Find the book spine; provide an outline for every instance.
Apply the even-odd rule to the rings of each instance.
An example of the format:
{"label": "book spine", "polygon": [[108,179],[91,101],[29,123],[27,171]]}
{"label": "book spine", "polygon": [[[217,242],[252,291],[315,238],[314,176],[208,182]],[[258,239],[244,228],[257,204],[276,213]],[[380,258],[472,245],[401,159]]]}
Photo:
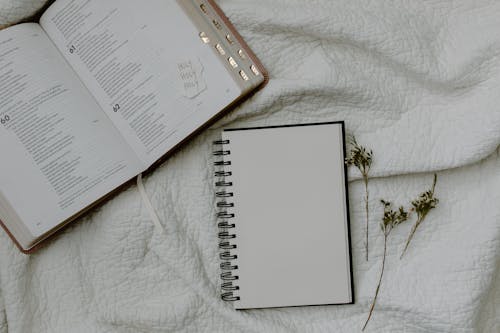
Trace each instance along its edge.
{"label": "book spine", "polygon": [[233,184],[230,180],[232,172],[228,171],[231,164],[229,157],[231,153],[228,146],[231,142],[228,140],[218,140],[213,142],[215,149],[213,154],[221,159],[215,162],[216,169],[215,173],[216,181],[217,214],[219,233],[218,232],[221,264],[220,263],[222,284],[221,285],[221,298],[225,301],[237,301],[241,298],[236,294],[239,289],[235,282],[239,278],[234,272],[239,268],[234,262],[238,256],[230,251],[237,248],[235,241],[236,235],[234,232],[235,224],[230,222],[236,215],[231,211],[234,207],[233,199],[234,195],[230,188]]}

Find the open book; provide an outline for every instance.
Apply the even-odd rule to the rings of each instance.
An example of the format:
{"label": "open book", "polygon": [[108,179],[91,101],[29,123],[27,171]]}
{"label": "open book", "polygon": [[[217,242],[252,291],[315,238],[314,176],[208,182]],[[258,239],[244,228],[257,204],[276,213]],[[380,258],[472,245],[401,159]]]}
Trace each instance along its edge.
{"label": "open book", "polygon": [[129,180],[148,169],[192,135],[266,82],[266,74],[260,63],[212,0],[108,0],[58,0],[41,15],[40,22],[17,25],[0,32],[0,221],[21,250],[27,252]]}

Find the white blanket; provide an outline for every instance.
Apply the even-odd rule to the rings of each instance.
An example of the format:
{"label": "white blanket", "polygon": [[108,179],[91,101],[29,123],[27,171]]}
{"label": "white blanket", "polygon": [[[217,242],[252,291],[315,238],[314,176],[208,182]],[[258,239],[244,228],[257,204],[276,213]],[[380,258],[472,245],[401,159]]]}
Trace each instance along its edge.
{"label": "white blanket", "polygon": [[32,16],[46,4],[48,0],[0,0],[0,27],[11,25],[26,19]]}
{"label": "white blanket", "polygon": [[[500,332],[500,204],[500,92],[500,4],[496,1],[380,1],[226,0],[219,3],[270,71],[272,79],[267,88],[191,142],[145,180],[147,191],[166,231],[164,235],[154,228],[134,186],[86,217],[30,258],[19,253],[8,238],[0,232],[0,332],[309,332],[358,332],[365,320],[378,278],[383,242],[378,226],[381,213],[381,197],[403,205],[432,184],[432,171],[440,169],[436,195],[442,200],[418,231],[405,258],[399,260],[400,251],[411,226],[411,221],[395,230],[390,239],[387,264],[378,304],[367,331],[390,332]],[[213,189],[211,141],[219,136],[221,127],[315,122],[345,119],[348,131],[374,150],[375,160],[371,185],[370,262],[364,261],[362,185],[357,181],[350,182],[355,293],[356,305],[274,309],[237,312],[219,299],[219,274]],[[0,0],[0,14],[7,2]]]}

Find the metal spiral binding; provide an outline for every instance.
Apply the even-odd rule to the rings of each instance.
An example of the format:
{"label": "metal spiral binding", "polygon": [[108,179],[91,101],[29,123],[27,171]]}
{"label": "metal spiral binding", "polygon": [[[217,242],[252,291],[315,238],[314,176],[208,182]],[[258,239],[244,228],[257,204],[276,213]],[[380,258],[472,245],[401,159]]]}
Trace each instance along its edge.
{"label": "metal spiral binding", "polygon": [[[234,196],[232,192],[226,188],[233,186],[233,182],[226,180],[233,175],[230,171],[220,170],[215,172],[216,181],[215,186],[221,189],[216,192],[218,212],[217,217],[219,220],[218,226],[220,230],[218,236],[220,240],[219,245],[221,262],[220,267],[222,271],[221,278],[223,282],[221,285],[222,293],[221,298],[225,301],[236,301],[241,300],[239,296],[235,295],[235,291],[239,290],[239,286],[235,285],[235,281],[239,278],[233,271],[238,269],[238,266],[231,261],[237,259],[237,255],[231,253],[231,250],[236,249],[236,245],[231,242],[236,238],[235,234],[231,233],[231,229],[235,228],[235,223],[230,223],[230,219],[234,218],[235,214],[227,210],[234,207],[234,203],[227,201]],[[230,155],[230,150],[225,150],[224,145],[230,144],[229,140],[218,140],[213,142],[214,146],[220,147],[220,150],[214,150],[213,155],[225,158]],[[225,160],[214,162],[214,166],[230,166],[232,162]]]}

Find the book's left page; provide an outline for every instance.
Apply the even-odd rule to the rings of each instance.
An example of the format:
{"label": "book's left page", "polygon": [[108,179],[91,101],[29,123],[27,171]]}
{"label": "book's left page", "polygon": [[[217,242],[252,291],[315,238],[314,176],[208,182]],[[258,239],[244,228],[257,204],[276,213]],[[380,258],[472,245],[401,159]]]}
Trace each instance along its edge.
{"label": "book's left page", "polygon": [[[3,202],[0,206],[0,218],[25,250],[29,248],[35,240],[139,173],[143,168],[140,162],[93,98],[38,24],[23,24],[0,31],[0,196]],[[25,235],[18,239],[20,231]]]}

